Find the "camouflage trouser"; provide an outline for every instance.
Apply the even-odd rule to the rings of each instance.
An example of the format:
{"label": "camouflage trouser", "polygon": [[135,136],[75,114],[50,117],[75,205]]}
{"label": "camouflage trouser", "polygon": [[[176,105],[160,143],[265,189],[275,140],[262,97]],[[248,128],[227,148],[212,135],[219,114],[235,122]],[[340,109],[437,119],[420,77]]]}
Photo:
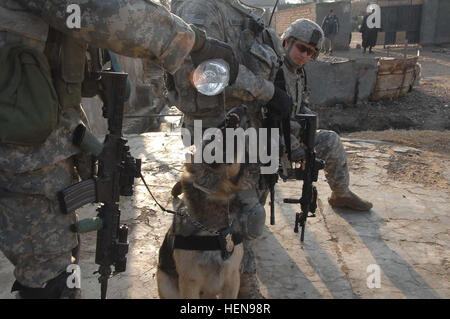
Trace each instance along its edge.
{"label": "camouflage trouser", "polygon": [[243,243],[244,252],[240,270],[241,273],[250,274],[256,274],[256,260],[255,255],[253,251],[252,244],[253,246],[254,241],[248,240],[244,240]]}
{"label": "camouflage trouser", "polygon": [[72,250],[78,243],[76,234],[70,231],[70,225],[76,221],[75,213],[65,215],[61,213],[56,196],[57,192],[72,184],[74,175],[73,160],[70,158],[38,170],[19,174],[0,172],[0,249],[15,267],[14,274],[16,278],[22,285],[33,288],[41,288],[48,281],[54,278],[64,271],[71,262]]}
{"label": "camouflage trouser", "polygon": [[[249,176],[246,180],[242,191],[238,192],[236,198],[240,203],[241,207],[250,208],[258,204],[262,205],[264,207],[266,198],[268,193],[268,189],[261,184],[260,181],[259,165],[254,165],[250,170],[255,172],[250,172]],[[249,274],[256,273],[256,262],[254,254],[252,248],[252,244],[255,240],[244,239],[243,242],[244,250],[244,254],[243,259],[241,265],[241,273],[245,273]]]}
{"label": "camouflage trouser", "polygon": [[316,133],[316,140],[315,147],[317,158],[324,160],[325,164],[325,168],[324,169],[328,184],[333,191],[344,191],[348,189],[349,183],[349,172],[346,153],[339,135],[333,131],[323,130],[318,130]]}
{"label": "camouflage trouser", "polygon": [[[344,191],[348,189],[349,183],[349,172],[346,153],[339,135],[333,131],[323,130],[316,131],[315,145],[316,157],[323,160],[325,162],[325,166],[324,170],[327,181],[330,187],[333,191]],[[300,139],[300,126],[295,122],[291,121],[291,132],[297,140],[292,140],[292,149],[300,147],[295,145],[300,145],[298,140]]]}

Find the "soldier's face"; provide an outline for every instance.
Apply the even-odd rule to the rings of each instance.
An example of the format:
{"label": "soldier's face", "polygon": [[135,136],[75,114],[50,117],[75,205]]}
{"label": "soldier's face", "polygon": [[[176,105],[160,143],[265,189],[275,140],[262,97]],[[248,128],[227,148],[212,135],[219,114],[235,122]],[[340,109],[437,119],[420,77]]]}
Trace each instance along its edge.
{"label": "soldier's face", "polygon": [[291,38],[286,44],[286,49],[288,49],[291,41],[294,41],[293,45],[288,53],[291,60],[295,63],[301,67],[302,66],[307,63],[315,52],[315,47],[301,40]]}

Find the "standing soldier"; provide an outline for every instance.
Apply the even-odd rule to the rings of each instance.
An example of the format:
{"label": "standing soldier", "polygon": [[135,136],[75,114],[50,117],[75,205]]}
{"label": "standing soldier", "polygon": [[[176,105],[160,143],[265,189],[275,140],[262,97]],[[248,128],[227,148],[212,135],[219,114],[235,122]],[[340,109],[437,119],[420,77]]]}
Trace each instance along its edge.
{"label": "standing soldier", "polygon": [[[261,127],[262,123],[261,107],[265,105],[281,113],[289,113],[292,101],[283,90],[275,88],[273,82],[279,68],[283,49],[278,36],[258,19],[249,7],[236,0],[179,0],[172,3],[172,11],[186,21],[193,24],[206,31],[208,35],[223,41],[231,45],[236,53],[240,62],[238,75],[235,84],[227,88],[224,94],[211,97],[200,94],[190,85],[188,79],[193,69],[193,65],[188,60],[168,82],[169,98],[184,114],[184,127],[190,130],[192,136],[194,120],[202,120],[203,128],[218,127],[223,120],[226,111],[239,104],[245,104],[248,108],[251,126],[255,128]],[[250,174],[245,183],[245,188],[237,194],[237,200],[241,208],[241,224],[245,235],[244,246],[245,250],[243,264],[241,271],[241,286],[238,298],[256,298],[261,297],[256,276],[256,265],[249,240],[259,237],[262,233],[265,223],[264,195],[267,191],[264,186],[260,186],[260,166],[249,164],[249,170]]]}
{"label": "standing soldier", "polygon": [[[56,194],[72,184],[76,165],[78,174],[83,178],[89,178],[90,167],[84,167],[80,149],[72,145],[71,138],[74,129],[83,118],[80,106],[81,96],[81,86],[84,76],[86,48],[89,43],[96,47],[105,48],[126,56],[149,59],[169,72],[175,72],[189,53],[195,62],[211,58],[223,58],[230,64],[232,72],[237,66],[232,50],[228,45],[205,37],[201,32],[196,32],[183,21],[152,1],[139,0],[119,1],[87,0],[48,1],[42,0],[0,0],[0,128],[0,249],[15,267],[14,274],[16,279],[12,291],[18,291],[21,298],[76,298],[80,296],[79,288],[69,289],[66,284],[68,265],[72,263],[72,251],[78,244],[76,233],[70,232],[70,227],[76,220],[76,214],[62,215]],[[75,5],[80,8],[81,28],[72,30],[66,23],[68,7]]]}
{"label": "standing soldier", "polygon": [[[312,21],[307,19],[299,19],[292,23],[282,36],[283,45],[286,51],[283,68],[279,71],[283,73],[285,89],[291,97],[293,101],[293,108],[292,119],[296,114],[313,113],[305,106],[306,92],[306,76],[303,66],[311,59],[316,59],[319,54],[320,44],[323,37],[323,33],[319,25]],[[332,192],[331,196],[328,200],[331,206],[336,207],[345,207],[356,210],[363,211],[367,211],[372,208],[372,204],[360,198],[349,189],[349,173],[346,154],[339,136],[334,131],[318,130],[316,134],[315,147],[317,157],[325,161],[325,175]],[[295,161],[301,160],[304,153],[301,148],[299,140],[300,136],[300,125],[296,122],[291,120],[291,131],[294,136],[291,138],[292,160]]]}

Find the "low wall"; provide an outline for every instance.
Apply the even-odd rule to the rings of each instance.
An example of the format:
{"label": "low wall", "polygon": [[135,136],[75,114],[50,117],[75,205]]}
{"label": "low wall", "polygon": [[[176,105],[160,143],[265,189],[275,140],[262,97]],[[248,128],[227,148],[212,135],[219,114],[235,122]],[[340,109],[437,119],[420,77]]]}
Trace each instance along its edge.
{"label": "low wall", "polygon": [[411,87],[418,77],[420,70],[417,63],[418,57],[413,57],[405,59],[396,59],[387,57],[379,59],[378,73],[376,86],[374,91],[370,98],[372,100],[376,100],[388,98],[397,98],[408,93]]}
{"label": "low wall", "polygon": [[308,87],[311,92],[310,101],[311,105],[331,106],[338,104],[352,105],[362,101],[367,101],[374,90],[376,85],[378,68],[376,59],[364,59],[352,60],[344,58],[337,58],[329,59],[325,57],[317,61],[310,62],[304,67],[307,74]]}
{"label": "low wall", "polygon": [[333,106],[337,104],[352,105],[369,100],[373,101],[383,99],[396,98],[404,95],[408,93],[412,87],[419,84],[420,74],[420,66],[417,62],[417,57],[408,58],[408,59],[382,58],[377,59],[373,58],[349,59],[345,58],[321,56],[318,61],[309,62],[305,67],[307,75],[308,87],[310,91],[310,102],[312,105],[325,106]]}

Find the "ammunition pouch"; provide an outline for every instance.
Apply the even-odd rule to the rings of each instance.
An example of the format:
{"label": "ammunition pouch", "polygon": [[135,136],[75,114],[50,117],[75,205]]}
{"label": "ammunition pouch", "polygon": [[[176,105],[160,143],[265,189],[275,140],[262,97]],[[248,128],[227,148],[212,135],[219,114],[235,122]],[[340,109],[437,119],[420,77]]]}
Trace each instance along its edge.
{"label": "ammunition pouch", "polygon": [[28,146],[38,145],[44,142],[56,126],[58,119],[58,98],[51,78],[50,69],[46,56],[40,52],[22,45],[13,44],[0,48],[0,88],[0,137],[0,142],[4,143]]}
{"label": "ammunition pouch", "polygon": [[46,54],[49,58],[50,64],[52,68],[53,77],[55,88],[59,98],[59,102],[63,110],[73,107],[80,106],[82,94],[82,83],[84,79],[87,44],[70,37],[64,35],[58,31],[50,28],[46,50]]}

